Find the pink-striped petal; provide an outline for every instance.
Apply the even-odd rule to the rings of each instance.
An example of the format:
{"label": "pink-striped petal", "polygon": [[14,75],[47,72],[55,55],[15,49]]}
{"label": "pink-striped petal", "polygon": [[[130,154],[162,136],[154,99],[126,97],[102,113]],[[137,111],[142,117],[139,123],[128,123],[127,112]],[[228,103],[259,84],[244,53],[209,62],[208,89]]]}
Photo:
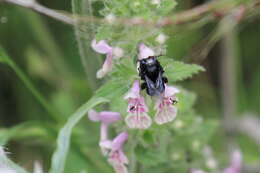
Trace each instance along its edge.
{"label": "pink-striped petal", "polygon": [[152,123],[152,121],[150,117],[145,113],[144,113],[137,115],[129,114],[125,119],[125,121],[129,128],[142,129],[146,129],[150,127]]}
{"label": "pink-striped petal", "polygon": [[160,109],[158,109],[156,114],[154,118],[155,122],[160,125],[163,124],[173,121],[176,117],[177,113],[177,108],[172,105],[166,105]]}

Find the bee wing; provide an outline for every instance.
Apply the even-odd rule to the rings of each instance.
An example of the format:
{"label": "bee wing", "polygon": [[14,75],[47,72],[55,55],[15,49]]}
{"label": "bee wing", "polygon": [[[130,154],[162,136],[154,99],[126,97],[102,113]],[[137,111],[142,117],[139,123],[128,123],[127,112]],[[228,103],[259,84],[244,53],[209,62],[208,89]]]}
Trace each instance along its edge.
{"label": "bee wing", "polygon": [[162,72],[159,72],[158,77],[156,80],[156,85],[155,86],[158,92],[160,93],[164,92],[165,88],[165,87],[162,77]]}
{"label": "bee wing", "polygon": [[158,91],[157,91],[155,83],[148,77],[145,75],[145,79],[147,86],[147,88],[146,89],[148,94],[152,96],[157,95],[158,95]]}

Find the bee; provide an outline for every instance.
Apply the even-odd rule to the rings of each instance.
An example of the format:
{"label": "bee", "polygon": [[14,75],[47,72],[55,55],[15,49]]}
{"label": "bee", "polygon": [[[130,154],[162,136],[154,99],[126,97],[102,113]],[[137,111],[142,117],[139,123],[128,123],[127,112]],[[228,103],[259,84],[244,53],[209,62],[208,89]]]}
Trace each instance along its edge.
{"label": "bee", "polygon": [[164,70],[159,61],[157,60],[158,56],[149,56],[149,57],[144,59],[138,60],[137,67],[139,74],[140,77],[143,82],[141,85],[141,89],[146,89],[147,94],[151,96],[157,96],[164,92],[165,88],[165,83],[169,82],[167,78],[163,76]]}

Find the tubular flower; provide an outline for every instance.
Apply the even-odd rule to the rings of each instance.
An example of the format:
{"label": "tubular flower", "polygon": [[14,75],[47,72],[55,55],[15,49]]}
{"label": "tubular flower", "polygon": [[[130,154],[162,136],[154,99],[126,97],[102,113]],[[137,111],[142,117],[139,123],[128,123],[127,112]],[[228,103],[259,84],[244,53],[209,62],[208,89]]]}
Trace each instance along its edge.
{"label": "tubular flower", "polygon": [[97,52],[101,54],[106,54],[106,58],[102,67],[97,73],[97,75],[96,73],[97,78],[103,78],[106,74],[112,70],[113,52],[113,48],[107,44],[108,43],[104,40],[102,40],[98,42],[95,41],[97,40],[93,40],[91,44],[92,48]]}
{"label": "tubular flower", "polygon": [[148,109],[146,105],[145,104],[144,99],[141,95],[140,97],[140,90],[139,83],[136,79],[136,82],[135,80],[131,89],[130,89],[124,98],[124,99],[128,100],[128,106],[127,110],[128,114],[126,118],[125,117],[125,121],[129,128],[133,128],[144,129],[148,128],[151,124],[152,123],[151,118],[147,115]]}
{"label": "tubular flower", "polygon": [[109,152],[108,157],[108,161],[112,166],[114,169],[116,173],[126,173],[128,172],[126,166],[128,164],[128,160],[123,151],[123,145],[128,138],[128,133],[124,132],[123,132],[113,139],[113,141],[107,140],[102,142],[101,145],[102,147],[106,148]]}
{"label": "tubular flower", "polygon": [[[109,124],[113,123],[119,120],[120,118],[120,114],[116,112],[111,112],[107,111],[99,112],[99,113],[93,110],[91,110],[88,112],[88,116],[91,121],[100,122],[101,122],[100,133],[100,141],[99,145],[101,146],[101,143],[108,140],[108,128]],[[101,147],[101,150],[104,156],[105,155],[107,154],[107,151],[105,147]]]}
{"label": "tubular flower", "polygon": [[145,45],[146,44],[141,43],[139,46],[139,53],[138,58],[139,60],[144,59],[150,56],[154,56],[155,54],[155,52],[150,48]]}
{"label": "tubular flower", "polygon": [[224,169],[223,173],[241,173],[242,161],[242,157],[240,152],[238,151],[234,151],[232,154],[231,159],[231,163],[229,167],[225,169]]}
{"label": "tubular flower", "polygon": [[177,108],[173,105],[176,99],[174,95],[180,91],[176,88],[165,85],[165,90],[163,94],[156,98],[157,100],[155,105],[155,109],[157,110],[156,114],[154,118],[155,122],[160,125],[165,123],[170,122],[174,120],[177,114]]}

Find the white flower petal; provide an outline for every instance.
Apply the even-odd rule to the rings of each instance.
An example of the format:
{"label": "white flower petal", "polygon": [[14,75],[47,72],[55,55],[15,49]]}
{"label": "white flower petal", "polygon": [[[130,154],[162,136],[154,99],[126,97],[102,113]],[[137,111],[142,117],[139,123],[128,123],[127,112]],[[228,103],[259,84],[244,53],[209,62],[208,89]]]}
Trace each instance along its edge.
{"label": "white flower petal", "polygon": [[164,44],[168,37],[164,34],[162,33],[158,35],[155,40],[160,44]]}
{"label": "white flower petal", "polygon": [[145,113],[143,113],[139,115],[133,115],[129,114],[125,119],[125,121],[129,128],[146,129],[150,127],[152,123],[152,122],[151,118]]}
{"label": "white flower petal", "polygon": [[139,46],[139,54],[138,58],[140,59],[144,59],[149,57],[150,56],[154,56],[155,54],[155,52],[150,48],[145,45],[146,44],[141,43]]}
{"label": "white flower petal", "polygon": [[101,69],[97,72],[96,76],[98,77],[96,78],[103,78],[106,74],[112,70],[113,60],[112,53],[108,53],[106,57],[105,61]]}
{"label": "white flower petal", "polygon": [[95,122],[100,121],[99,114],[99,113],[92,109],[88,111],[88,117],[90,120]]}
{"label": "white flower petal", "polygon": [[177,88],[172,86],[169,86],[165,85],[165,91],[164,96],[167,97],[171,97],[180,92],[181,91]]}
{"label": "white flower petal", "polygon": [[171,105],[167,105],[169,106],[166,106],[161,109],[157,110],[157,112],[154,118],[155,122],[160,125],[166,123],[173,121],[176,117],[177,113],[177,108]]}
{"label": "white flower petal", "polygon": [[114,58],[118,59],[122,57],[123,57],[124,53],[123,49],[119,47],[115,47],[114,46],[113,51]]}

